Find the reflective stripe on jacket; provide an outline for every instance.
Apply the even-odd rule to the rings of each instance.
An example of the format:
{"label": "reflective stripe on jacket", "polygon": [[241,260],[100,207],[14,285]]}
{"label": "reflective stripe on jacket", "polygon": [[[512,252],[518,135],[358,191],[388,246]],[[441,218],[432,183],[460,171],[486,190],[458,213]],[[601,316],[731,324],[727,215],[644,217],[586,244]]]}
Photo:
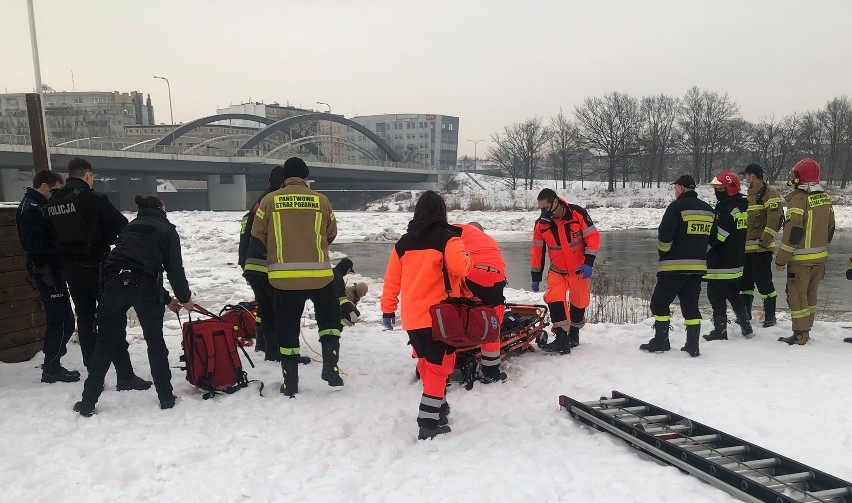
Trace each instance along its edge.
{"label": "reflective stripe on jacket", "polygon": [[776,249],[775,241],[777,234],[781,227],[781,223],[784,215],[782,200],[777,190],[760,181],[753,187],[749,188],[747,197],[748,203],[748,224],[745,251],[751,253]]}
{"label": "reflective stripe on jacket", "polygon": [[801,265],[817,265],[826,263],[828,256],[828,245],[831,241],[835,228],[835,218],[830,196],[817,186],[818,190],[810,192],[798,187],[786,196],[787,206],[783,236],[775,259],[776,265],[785,265],[791,261]]}
{"label": "reflective stripe on jacket", "polygon": [[575,273],[583,264],[593,265],[600,246],[600,235],[587,211],[580,206],[569,204],[563,199],[559,198],[560,203],[566,207],[566,211],[562,218],[548,217],[542,216],[535,222],[531,252],[531,274],[533,282],[542,280],[546,251],[550,262],[550,270],[564,275],[570,272]]}
{"label": "reflective stripe on jacket", "polygon": [[748,202],[740,193],[718,202],[715,209],[714,223],[709,236],[707,256],[707,272],[702,279],[709,280],[728,280],[742,277],[744,261],[744,248],[747,234],[748,208]]}
{"label": "reflective stripe on jacket", "polygon": [[337,227],[332,207],[326,196],[310,189],[304,179],[292,177],[286,179],[282,188],[268,194],[263,198],[257,211],[251,233],[260,243],[264,244],[267,256],[268,277],[272,287],[284,290],[309,290],[322,288],[333,280],[333,275],[327,246],[336,237]]}
{"label": "reflective stripe on jacket", "polygon": [[454,225],[461,230],[461,238],[473,263],[473,267],[467,276],[468,280],[484,287],[490,287],[497,283],[506,280],[505,272],[506,268],[502,253],[496,241],[490,236],[476,227],[464,224]]}
{"label": "reflective stripe on jacket", "polygon": [[659,261],[658,274],[705,274],[707,269],[706,256],[710,232],[713,226],[714,216],[713,208],[707,203],[698,198],[694,191],[686,191],[668,206],[658,229],[658,243]]}

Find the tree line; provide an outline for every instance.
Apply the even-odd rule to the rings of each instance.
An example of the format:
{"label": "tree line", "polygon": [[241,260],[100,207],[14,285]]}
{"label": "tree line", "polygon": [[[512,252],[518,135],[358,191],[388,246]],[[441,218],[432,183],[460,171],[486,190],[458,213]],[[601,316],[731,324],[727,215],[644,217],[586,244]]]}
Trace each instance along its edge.
{"label": "tree line", "polygon": [[742,119],[737,102],[728,95],[693,87],[682,97],[663,94],[638,98],[618,92],[587,98],[568,115],[561,110],[547,121],[537,117],[507,126],[491,136],[492,146],[487,153],[487,159],[497,166],[510,188],[531,188],[534,178],[551,177],[565,185],[568,180],[604,179],[608,181],[608,190],[613,192],[619,180],[624,187],[628,181],[640,181],[644,187],[669,182],[671,172],[692,174],[696,179],[708,182],[719,169],[743,167],[751,162],[761,163],[770,182],[785,178],[792,163],[805,156],[815,158],[823,166],[822,177],[829,184],[845,187],[852,177],[852,104],[847,96],[831,98],[821,110],[761,118],[756,124]]}

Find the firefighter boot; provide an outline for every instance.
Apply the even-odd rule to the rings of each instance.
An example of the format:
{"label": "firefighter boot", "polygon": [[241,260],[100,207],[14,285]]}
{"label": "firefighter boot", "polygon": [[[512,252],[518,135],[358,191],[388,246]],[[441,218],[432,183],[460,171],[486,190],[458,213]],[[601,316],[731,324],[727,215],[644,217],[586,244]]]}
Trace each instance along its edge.
{"label": "firefighter boot", "polygon": [[579,334],[580,328],[572,325],[568,331],[568,336],[569,346],[572,348],[579,346]]}
{"label": "firefighter boot", "polygon": [[640,345],[639,349],[650,352],[659,352],[668,351],[671,349],[669,339],[669,332],[670,326],[668,321],[656,321],[654,326],[655,330],[655,336],[648,343]]}
{"label": "firefighter boot", "polygon": [[755,335],[752,328],[750,321],[749,322],[750,317],[747,317],[746,307],[733,310],[736,318],[736,323],[740,326],[743,337],[750,339]]}
{"label": "firefighter boot", "polygon": [[744,303],[746,308],[747,320],[751,321],[752,317],[752,312],[754,299],[754,295],[740,295]]}
{"label": "firefighter boot", "polygon": [[789,345],[804,345],[808,342],[809,338],[809,331],[801,331],[794,330],[792,335],[788,337],[779,337],[778,341],[787,343]]}
{"label": "firefighter boot", "polygon": [[338,362],[339,358],[340,341],[339,337],[333,336],[325,336],[320,339],[322,347],[323,365],[321,375],[322,380],[326,381],[330,387],[339,387],[345,385],[339,374]]}
{"label": "firefighter boot", "polygon": [[281,357],[281,361],[282,373],[284,380],[280,388],[280,393],[293,398],[298,392],[298,362],[298,355],[287,355]]}
{"label": "firefighter boot", "polygon": [[542,345],[541,348],[544,352],[563,354],[570,354],[571,348],[568,334],[560,327],[554,327],[553,332],[555,338],[552,342]]}
{"label": "firefighter boot", "polygon": [[686,327],[686,344],[680,350],[687,352],[692,357],[696,357],[700,355],[699,350],[699,345],[700,325],[693,325]]}
{"label": "firefighter boot", "polygon": [[264,342],[265,349],[264,354],[265,352],[264,361],[272,361],[276,362],[281,361],[281,356],[280,349],[274,334],[263,332],[262,339]]}
{"label": "firefighter boot", "polygon": [[776,325],[776,316],[775,318],[777,297],[773,296],[774,297],[767,297],[764,301],[764,311],[765,315],[763,323],[763,327],[767,328]]}
{"label": "firefighter boot", "polygon": [[501,371],[499,363],[496,365],[486,366],[484,364],[481,368],[482,374],[483,376],[481,380],[482,383],[487,384],[497,382],[505,382],[507,379],[507,374]]}
{"label": "firefighter boot", "polygon": [[262,324],[258,321],[255,327],[254,340],[255,338],[254,350],[255,352],[266,351],[266,342],[262,328]]}
{"label": "firefighter boot", "polygon": [[727,340],[727,316],[723,314],[721,315],[714,315],[712,319],[713,320],[714,328],[709,334],[703,336],[705,340],[709,341],[720,340]]}

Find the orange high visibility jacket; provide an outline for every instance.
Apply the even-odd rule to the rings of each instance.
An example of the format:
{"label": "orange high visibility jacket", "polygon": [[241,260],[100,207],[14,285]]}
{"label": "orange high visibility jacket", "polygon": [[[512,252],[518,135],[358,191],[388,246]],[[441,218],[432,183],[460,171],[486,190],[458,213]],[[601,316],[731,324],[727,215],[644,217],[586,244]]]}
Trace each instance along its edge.
{"label": "orange high visibility jacket", "polygon": [[490,287],[499,282],[506,280],[506,268],[502,253],[496,241],[490,236],[476,227],[464,224],[456,224],[455,227],[461,229],[461,238],[473,263],[473,268],[467,276],[468,280],[484,287]]}
{"label": "orange high visibility jacket", "polygon": [[586,210],[580,206],[569,204],[563,198],[557,199],[568,209],[561,219],[543,214],[535,223],[531,253],[531,273],[533,281],[541,281],[543,272],[546,251],[550,261],[550,271],[564,275],[570,272],[575,272],[584,264],[593,265],[600,245],[600,235]]}

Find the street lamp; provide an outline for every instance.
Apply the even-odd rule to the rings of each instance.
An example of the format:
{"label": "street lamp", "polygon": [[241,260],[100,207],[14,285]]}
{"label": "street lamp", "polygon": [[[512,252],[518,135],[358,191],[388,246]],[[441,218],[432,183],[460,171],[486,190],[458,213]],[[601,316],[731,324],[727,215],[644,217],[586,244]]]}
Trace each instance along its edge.
{"label": "street lamp", "polygon": [[[41,115],[42,129],[44,140],[46,159],[46,166],[49,171],[51,168],[51,163],[48,131],[42,96],[43,92],[42,85],[40,64],[35,23],[35,18],[33,0],[28,0],[27,2],[29,23],[35,79],[36,83],[36,92],[39,96],[39,112]],[[34,155],[36,151],[36,146],[34,141],[32,147]],[[37,171],[39,166],[34,166]]]}
{"label": "street lamp", "polygon": [[[332,140],[329,140],[331,153],[331,162],[334,163],[334,145]],[[331,108],[329,104],[324,102],[316,102],[316,104],[320,105],[324,105],[329,108],[327,114],[331,115]],[[333,127],[331,122],[329,120],[329,133],[333,138]]]}
{"label": "street lamp", "polygon": [[172,102],[170,88],[170,84],[169,80],[165,77],[157,76],[153,76],[153,78],[157,79],[161,79],[165,81],[167,84],[169,101],[171,125],[174,126],[174,119],[173,115]]}
{"label": "street lamp", "polygon": [[482,141],[486,141],[481,139],[479,140],[472,140],[468,139],[466,141],[475,143],[474,144],[474,151],[475,155],[474,160],[474,172],[476,172],[477,168],[477,153],[476,155],[477,149],[477,144]]}

